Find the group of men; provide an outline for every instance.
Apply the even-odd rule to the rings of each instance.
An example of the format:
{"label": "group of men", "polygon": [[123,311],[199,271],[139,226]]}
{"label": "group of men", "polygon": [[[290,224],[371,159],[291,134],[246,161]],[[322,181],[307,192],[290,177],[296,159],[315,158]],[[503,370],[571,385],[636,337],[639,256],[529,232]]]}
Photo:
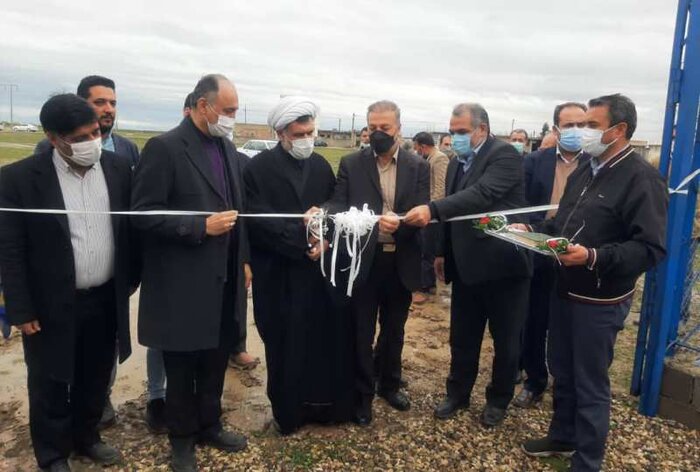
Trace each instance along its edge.
{"label": "group of men", "polygon": [[[436,142],[428,132],[414,136],[412,153],[401,147],[401,109],[389,100],[370,104],[359,150],[342,158],[336,175],[313,145],[319,107],[307,97],[284,97],[270,112],[267,123],[277,132],[278,146],[249,159],[237,152],[232,140],[239,103],[236,88],[224,75],[204,75],[186,100],[180,125],[148,141],[140,155],[127,140],[111,132],[116,102],[114,82],[92,76],[78,93],[53,96],[42,107],[40,119],[48,140],[35,154],[0,171],[0,207],[67,211],[54,214],[0,213],[0,261],[9,321],[22,331],[28,374],[31,437],[39,467],[54,472],[70,471],[68,457],[74,452],[106,465],[121,461],[120,451],[102,441],[97,428],[106,405],[117,352],[121,363],[130,355],[128,299],[140,285],[138,340],[149,349],[149,424],[155,432],[168,431],[173,471],[197,471],[196,444],[236,453],[246,447],[246,437],[225,429],[220,418],[225,369],[232,354],[239,365],[255,364],[245,351],[246,288],[252,283],[255,322],[264,344],[274,428],[285,436],[309,422],[370,424],[375,395],[400,412],[411,408],[400,366],[408,307],[435,287],[435,277],[452,285],[450,321],[451,361],[445,397],[435,408],[435,417],[446,420],[469,406],[478,371],[482,339],[487,322],[496,350],[480,422],[491,428],[504,421],[522,363],[529,377],[517,400],[523,407],[537,403],[548,383],[544,348],[548,332],[548,364],[554,378],[554,416],[547,437],[523,444],[530,455],[573,455],[573,470],[599,470],[603,458],[609,420],[610,394],[607,374],[617,332],[622,328],[637,277],[663,257],[667,193],[661,177],[628,146],[637,122],[633,102],[620,94],[559,106],[555,112],[556,148],[522,158],[516,147],[492,136],[487,110],[474,102],[455,105],[450,120],[450,133]],[[315,222],[321,210],[331,214],[367,205],[379,218],[363,245],[362,263],[350,298],[345,295],[348,272],[337,270],[337,289],[322,275],[321,260],[330,272],[328,235]],[[450,221],[462,215],[510,210],[543,203],[560,203],[559,211],[531,219],[526,214],[508,217],[512,227],[571,238],[571,247],[557,259],[536,258],[531,253],[477,230],[472,221]],[[305,214],[304,218],[249,217],[245,214]],[[349,255],[340,250],[338,269],[346,267]],[[113,214],[125,210],[144,212],[136,217]]]}

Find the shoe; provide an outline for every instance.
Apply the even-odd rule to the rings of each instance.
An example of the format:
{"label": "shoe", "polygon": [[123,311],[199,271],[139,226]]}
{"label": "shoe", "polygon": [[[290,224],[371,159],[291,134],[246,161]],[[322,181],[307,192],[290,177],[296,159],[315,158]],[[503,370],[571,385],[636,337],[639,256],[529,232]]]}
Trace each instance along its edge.
{"label": "shoe", "polygon": [[356,424],[360,426],[365,427],[370,425],[372,421],[372,397],[367,397],[361,399],[359,403],[356,407],[355,414],[353,420]]}
{"label": "shoe", "polygon": [[42,472],[71,472],[71,468],[68,463],[66,459],[63,459],[52,462],[47,468],[41,468]]}
{"label": "shoe", "polygon": [[99,440],[98,442],[86,447],[76,449],[76,454],[80,456],[86,456],[94,462],[103,466],[108,466],[123,463],[123,457],[119,450]]}
{"label": "shoe", "polygon": [[385,399],[390,406],[397,410],[402,411],[408,411],[410,408],[410,402],[406,395],[399,391],[389,392],[380,393],[379,396]]}
{"label": "shoe", "polygon": [[113,406],[110,399],[108,397],[103,410],[102,416],[99,422],[97,427],[98,431],[102,431],[111,427],[116,424],[116,414]]}
{"label": "shoe", "polygon": [[544,438],[529,440],[522,444],[522,450],[528,455],[534,457],[552,457],[550,456],[571,457],[576,452],[574,444],[552,440],[546,437]]}
{"label": "shoe", "polygon": [[242,352],[237,354],[233,354],[229,357],[228,366],[240,370],[251,370],[257,367],[260,363],[260,359],[252,356],[246,352]]}
{"label": "shoe", "polygon": [[460,410],[469,408],[469,400],[459,400],[453,397],[447,396],[442,402],[437,405],[434,411],[434,416],[439,419],[447,419],[453,416]]}
{"label": "shoe", "polygon": [[209,446],[222,451],[234,453],[244,450],[247,446],[247,441],[246,437],[240,434],[222,429],[215,433],[202,435],[198,444]]}
{"label": "shoe", "polygon": [[520,408],[532,408],[543,400],[543,393],[537,394],[528,389],[524,387],[519,393],[513,401],[513,405]]}
{"label": "shoe", "polygon": [[170,463],[172,472],[197,472],[197,466],[195,450],[195,443],[194,439],[190,437],[184,438],[174,438],[170,437],[171,449],[171,458]]}
{"label": "shoe", "polygon": [[168,432],[165,417],[165,403],[164,399],[155,399],[148,402],[146,408],[146,421],[149,431],[154,434],[164,434]]}
{"label": "shoe", "polygon": [[502,423],[506,415],[506,409],[499,408],[488,404],[484,407],[480,419],[481,424],[487,427],[493,427],[497,426]]}
{"label": "shoe", "polygon": [[402,376],[399,381],[399,387],[404,389],[408,387],[408,382]]}
{"label": "shoe", "polygon": [[417,291],[412,293],[412,303],[416,305],[421,305],[427,302],[429,297],[423,292],[419,291]]}

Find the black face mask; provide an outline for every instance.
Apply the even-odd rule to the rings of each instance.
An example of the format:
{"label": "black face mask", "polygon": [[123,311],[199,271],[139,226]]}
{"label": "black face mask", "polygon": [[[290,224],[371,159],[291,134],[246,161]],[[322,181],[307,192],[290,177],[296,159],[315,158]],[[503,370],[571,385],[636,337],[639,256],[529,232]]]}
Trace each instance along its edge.
{"label": "black face mask", "polygon": [[392,136],[380,130],[375,130],[370,136],[370,144],[374,152],[379,155],[384,154],[389,151],[395,142],[394,136]]}

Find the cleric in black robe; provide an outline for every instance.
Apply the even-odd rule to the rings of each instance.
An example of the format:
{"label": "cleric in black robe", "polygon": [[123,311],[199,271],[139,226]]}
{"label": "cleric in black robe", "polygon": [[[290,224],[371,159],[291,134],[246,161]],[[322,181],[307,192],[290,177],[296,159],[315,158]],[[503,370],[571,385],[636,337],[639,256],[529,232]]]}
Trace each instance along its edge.
{"label": "cleric in black robe", "polygon": [[[352,416],[352,338],[349,314],[343,307],[342,296],[332,288],[322,274],[318,260],[322,244],[308,238],[303,219],[271,218],[249,218],[253,285],[254,315],[258,330],[265,346],[268,375],[267,391],[278,431],[289,435],[307,422],[331,423],[349,421]],[[246,167],[244,177],[249,213],[303,213],[320,206],[331,197],[336,181],[328,161],[313,151],[317,105],[302,97],[285,97],[271,113],[267,121],[277,131],[280,142],[275,148],[256,155]]]}

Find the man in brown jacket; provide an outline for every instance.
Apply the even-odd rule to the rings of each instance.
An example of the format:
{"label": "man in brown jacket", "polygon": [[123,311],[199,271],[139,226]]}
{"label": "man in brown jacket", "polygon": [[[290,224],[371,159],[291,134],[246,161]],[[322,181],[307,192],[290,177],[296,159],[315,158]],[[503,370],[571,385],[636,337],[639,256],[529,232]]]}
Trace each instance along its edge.
{"label": "man in brown jacket", "polygon": [[[435,146],[433,136],[426,132],[420,132],[414,136],[413,141],[414,151],[420,156],[427,160],[430,167],[430,196],[431,202],[445,197],[445,181],[449,158]],[[430,226],[422,230],[421,236],[422,254],[422,265],[421,274],[422,286],[420,290],[413,293],[413,303],[420,304],[427,302],[428,294],[435,292],[436,282],[433,264],[435,257],[435,246],[436,242],[435,227]]]}

